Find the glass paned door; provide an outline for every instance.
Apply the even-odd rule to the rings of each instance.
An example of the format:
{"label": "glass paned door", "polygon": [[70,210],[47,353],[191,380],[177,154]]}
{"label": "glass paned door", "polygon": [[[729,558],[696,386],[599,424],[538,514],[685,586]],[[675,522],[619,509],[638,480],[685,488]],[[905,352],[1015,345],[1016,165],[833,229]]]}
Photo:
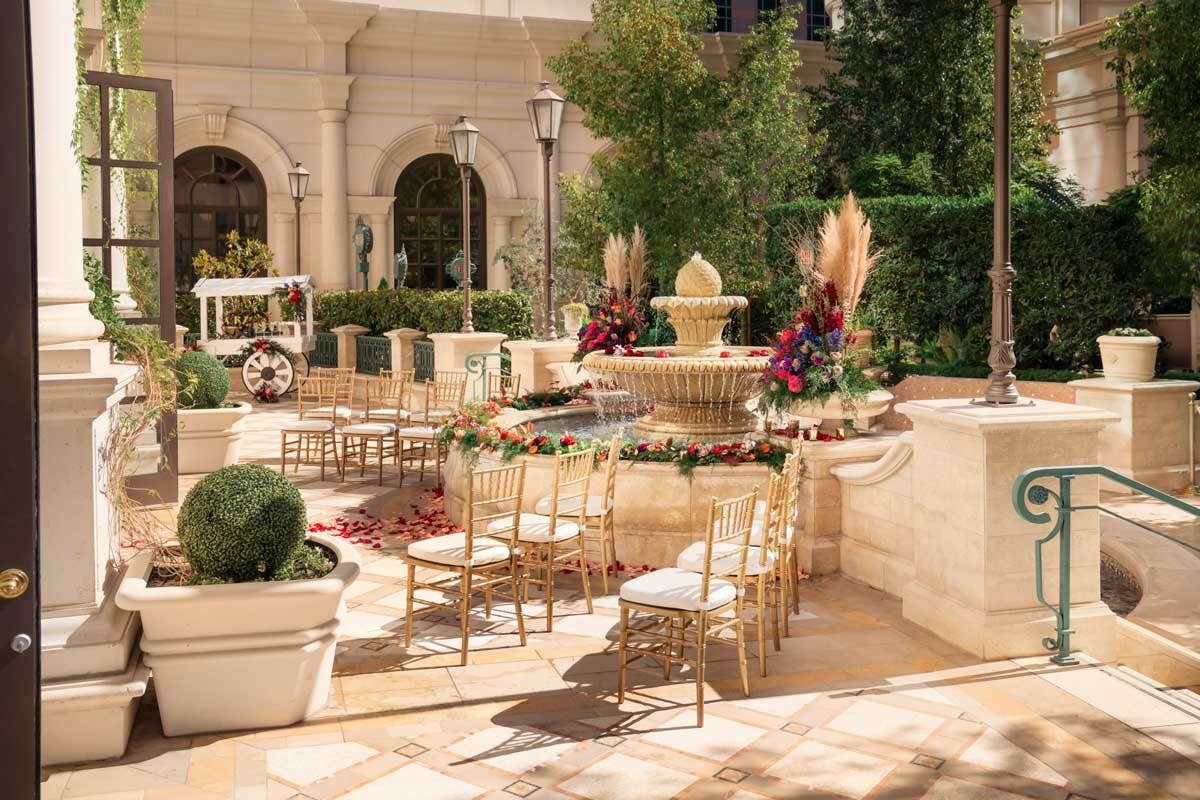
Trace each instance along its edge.
{"label": "glass paned door", "polygon": [[[85,142],[89,183],[85,191],[84,249],[100,262],[109,283],[122,292],[119,301],[126,324],[153,326],[165,342],[175,344],[175,305],[173,165],[173,99],[171,82],[167,80],[90,71],[85,75],[97,120],[98,140]],[[139,457],[131,460],[135,466],[126,476],[126,486],[132,495],[149,504],[172,503],[178,499],[177,421],[173,413],[164,416],[151,440],[139,445]],[[144,399],[133,394],[122,402],[135,406]]]}

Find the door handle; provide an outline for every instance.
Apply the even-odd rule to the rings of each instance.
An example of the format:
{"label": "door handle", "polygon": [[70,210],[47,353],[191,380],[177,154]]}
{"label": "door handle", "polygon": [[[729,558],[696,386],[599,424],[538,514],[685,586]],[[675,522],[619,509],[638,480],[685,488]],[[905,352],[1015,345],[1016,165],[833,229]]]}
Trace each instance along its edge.
{"label": "door handle", "polygon": [[20,597],[27,589],[30,583],[28,575],[24,571],[14,568],[9,568],[0,573],[0,599],[12,600]]}

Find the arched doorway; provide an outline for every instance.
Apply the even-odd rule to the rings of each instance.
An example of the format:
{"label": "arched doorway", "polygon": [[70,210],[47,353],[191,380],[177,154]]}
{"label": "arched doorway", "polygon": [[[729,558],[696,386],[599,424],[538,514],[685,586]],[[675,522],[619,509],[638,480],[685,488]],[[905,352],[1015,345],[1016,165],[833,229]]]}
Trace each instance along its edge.
{"label": "arched doorway", "polygon": [[189,292],[195,281],[192,265],[193,259],[202,249],[216,255],[224,255],[223,237],[234,229],[244,237],[266,241],[266,187],[260,172],[248,158],[233,150],[219,147],[198,147],[176,157],[174,164],[175,198],[175,264],[177,292]]}
{"label": "arched doorway", "polygon": [[[397,253],[403,245],[408,259],[408,271],[404,284],[416,288],[440,289],[455,286],[445,267],[461,249],[461,182],[458,168],[449,155],[431,154],[416,159],[405,168],[397,180],[395,188],[395,244]],[[472,261],[477,265],[473,280],[474,288],[487,287],[486,213],[485,190],[478,175],[473,175],[470,186],[470,226]]]}

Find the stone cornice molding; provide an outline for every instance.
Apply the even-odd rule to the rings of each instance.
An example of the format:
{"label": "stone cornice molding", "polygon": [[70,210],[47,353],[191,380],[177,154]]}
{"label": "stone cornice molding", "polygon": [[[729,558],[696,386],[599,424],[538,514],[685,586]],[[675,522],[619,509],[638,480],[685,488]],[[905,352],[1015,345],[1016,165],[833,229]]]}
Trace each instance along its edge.
{"label": "stone cornice molding", "polygon": [[337,2],[333,0],[296,0],[297,6],[305,15],[310,26],[321,41],[327,44],[345,45],[360,31],[364,29],[368,23],[379,11],[378,5],[372,4]]}
{"label": "stone cornice molding", "polygon": [[889,450],[878,460],[864,463],[842,464],[833,467],[829,470],[842,484],[857,485],[869,485],[881,482],[893,476],[909,463],[912,457],[914,435],[912,431],[906,431],[900,435]]}

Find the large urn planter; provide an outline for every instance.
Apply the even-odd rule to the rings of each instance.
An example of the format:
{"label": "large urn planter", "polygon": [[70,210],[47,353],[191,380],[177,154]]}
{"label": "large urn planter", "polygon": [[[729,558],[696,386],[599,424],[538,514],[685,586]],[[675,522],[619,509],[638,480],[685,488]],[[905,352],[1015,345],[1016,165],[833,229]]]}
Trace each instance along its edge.
{"label": "large urn planter", "polygon": [[178,414],[178,452],[179,472],[183,474],[208,473],[237,462],[240,454],[245,420],[252,411],[251,405],[245,401],[229,407],[205,409],[179,409]]}
{"label": "large urn planter", "polygon": [[1096,338],[1100,348],[1104,379],[1112,381],[1137,383],[1153,380],[1158,347],[1161,341],[1158,336],[1130,336],[1104,335]]}
{"label": "large urn planter", "polygon": [[870,420],[887,412],[894,397],[891,393],[883,389],[877,389],[870,392],[865,399],[858,401],[850,411],[845,408],[839,395],[831,395],[824,403],[795,401],[789,410],[790,414],[797,417],[813,418],[821,420],[821,431],[831,433],[849,418],[859,427],[867,427]]}
{"label": "large urn planter", "polygon": [[[123,609],[140,612],[142,624],[141,647],[147,667],[151,667],[163,731],[167,736],[287,726],[318,712],[328,701],[343,595],[359,573],[359,562],[353,550],[333,539],[313,534],[308,538],[332,552],[337,565],[326,575],[318,579],[188,586],[149,587],[141,576],[146,574],[145,564],[133,563],[119,589],[116,603]],[[136,558],[148,560],[152,555],[146,552]]]}

